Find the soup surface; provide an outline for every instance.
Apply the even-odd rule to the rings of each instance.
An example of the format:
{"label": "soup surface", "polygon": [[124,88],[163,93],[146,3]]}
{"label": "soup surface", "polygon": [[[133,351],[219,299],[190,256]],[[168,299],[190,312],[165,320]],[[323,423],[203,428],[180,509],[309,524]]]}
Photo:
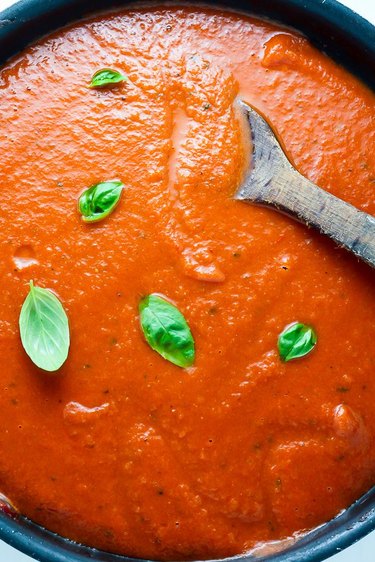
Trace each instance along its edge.
{"label": "soup surface", "polygon": [[[335,516],[375,483],[375,348],[374,272],[314,232],[278,213],[233,200],[247,160],[235,102],[239,96],[261,110],[274,123],[298,169],[319,185],[371,214],[375,212],[374,94],[299,36],[274,24],[216,10],[171,7],[114,13],[78,23],[40,41],[7,64],[0,74],[1,195],[0,238],[1,249],[0,356],[3,364],[0,399],[0,489],[25,516],[64,536],[105,550],[154,559],[185,559],[222,557],[257,548],[263,543],[294,536]],[[62,368],[52,375],[35,367],[21,346],[17,319],[30,281],[57,294],[69,317],[71,340],[70,355]],[[148,346],[140,328],[138,306],[142,296],[152,293],[162,294],[182,311],[195,338],[196,360],[185,370],[169,363]],[[109,179],[118,179],[126,185],[119,205],[111,215],[97,224],[83,223],[76,206],[83,189]],[[309,356],[283,363],[277,349],[278,334],[295,320],[314,327],[319,342]],[[87,88],[92,75],[104,67],[125,73],[129,79],[111,88]]]}

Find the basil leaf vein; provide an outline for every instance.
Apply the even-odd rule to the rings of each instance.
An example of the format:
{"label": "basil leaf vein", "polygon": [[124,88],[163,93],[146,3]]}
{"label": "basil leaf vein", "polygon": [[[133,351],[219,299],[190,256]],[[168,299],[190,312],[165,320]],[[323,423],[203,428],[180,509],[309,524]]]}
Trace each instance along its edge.
{"label": "basil leaf vein", "polygon": [[63,365],[67,358],[69,350],[70,342],[69,324],[67,316],[62,305],[58,299],[50,290],[35,286],[30,280],[30,291],[23,304],[19,319],[19,325],[22,344],[25,350],[35,365],[44,370],[52,372],[57,370]]}
{"label": "basil leaf vein", "polygon": [[298,358],[305,356],[311,352],[317,343],[317,336],[313,328],[302,323],[294,322],[286,327],[281,333],[278,338],[278,348],[281,359],[286,362]]}
{"label": "basil leaf vein", "polygon": [[194,363],[195,357],[195,342],[186,320],[178,308],[163,298],[155,294],[151,294],[142,299],[139,306],[141,328],[147,341],[151,348],[160,354],[163,358],[180,367],[185,368],[190,366]]}
{"label": "basil leaf vein", "polygon": [[92,88],[102,88],[107,86],[114,85],[118,84],[122,82],[127,81],[127,76],[115,70],[109,68],[105,68],[95,72],[91,79],[89,86]]}
{"label": "basil leaf vein", "polygon": [[87,189],[80,195],[78,203],[78,209],[82,216],[82,220],[86,222],[97,222],[104,219],[111,213],[119,203],[124,186],[122,182],[114,180],[99,183],[93,185]]}

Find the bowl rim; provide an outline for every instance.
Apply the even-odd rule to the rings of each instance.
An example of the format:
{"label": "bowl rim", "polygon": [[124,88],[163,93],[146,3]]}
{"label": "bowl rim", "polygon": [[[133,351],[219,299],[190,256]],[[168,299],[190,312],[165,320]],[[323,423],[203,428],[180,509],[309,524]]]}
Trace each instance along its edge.
{"label": "bowl rim", "polygon": [[[254,558],[248,553],[213,561],[215,562],[320,562],[353,544],[375,529],[375,486],[350,507],[336,517],[298,539],[292,547],[278,553]],[[65,17],[66,9],[91,4],[93,12],[97,11],[96,6],[102,5],[103,10],[110,11],[112,3],[124,8],[131,3],[124,0],[113,0],[104,7],[105,0],[68,0],[21,0],[0,12],[0,46],[10,40],[10,45],[0,55],[0,65],[39,37],[62,27],[67,23],[79,20],[79,16],[75,18]],[[149,562],[139,559],[108,553],[70,541],[47,530],[21,516],[15,517],[0,508],[0,539],[32,558],[41,562],[86,562],[92,560],[103,562]],[[344,57],[344,66],[375,90],[375,79],[369,71],[366,62],[367,58],[375,62],[375,26],[336,0],[311,0],[308,4],[302,0],[272,0],[271,4],[288,6],[292,12],[300,10],[318,22],[323,21],[334,30],[344,30],[349,43],[354,43],[364,57],[359,66],[350,63],[350,55]],[[207,1],[193,0],[185,4],[206,5],[213,4],[223,9],[233,11],[230,0]],[[236,3],[240,8],[234,10],[253,15],[261,19],[266,17],[251,10],[251,1],[240,0]],[[306,34],[301,25],[294,25],[294,18],[278,18],[276,9],[276,16],[272,19]],[[318,45],[319,50],[327,51],[333,59],[337,58],[334,50],[323,42]],[[59,25],[47,23],[48,16],[60,16]],[[148,3],[157,5],[163,4],[163,0]],[[42,28],[38,26],[39,22],[43,23]],[[170,5],[178,3],[171,0]],[[252,0],[255,4],[261,0]],[[290,19],[290,25],[284,21]]]}
{"label": "bowl rim", "polygon": [[[9,59],[35,40],[91,13],[110,11],[135,4],[150,5],[171,5],[178,4],[208,6],[213,5],[228,10],[255,16],[261,19],[270,19],[304,34],[322,51],[341,64],[375,91],[375,73],[370,71],[367,59],[371,60],[371,65],[375,65],[375,26],[348,7],[335,0],[267,0],[267,7],[263,6],[263,0],[199,0],[106,0],[54,0],[18,0],[17,2],[0,12],[0,66]],[[321,32],[320,27],[322,23],[331,29],[320,42],[316,40]],[[353,45],[361,51],[361,56],[354,61],[351,52]],[[50,21],[51,17],[59,18],[59,25],[51,25]],[[74,10],[78,14],[74,19],[70,15]],[[265,15],[267,11],[273,13],[272,18]],[[315,24],[314,35],[310,32]]]}

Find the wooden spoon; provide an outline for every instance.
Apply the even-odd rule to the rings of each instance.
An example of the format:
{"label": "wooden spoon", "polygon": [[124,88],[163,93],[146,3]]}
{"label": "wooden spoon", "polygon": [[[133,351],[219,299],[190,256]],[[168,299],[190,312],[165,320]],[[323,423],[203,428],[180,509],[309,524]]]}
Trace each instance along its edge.
{"label": "wooden spoon", "polygon": [[281,145],[271,127],[263,117],[253,108],[240,100],[240,106],[250,127],[253,152],[249,170],[241,186],[235,195],[235,199],[272,207],[295,218],[301,222],[318,230],[332,239],[340,246],[346,249],[371,266],[375,268],[375,218],[318,187],[299,173],[288,159]]}

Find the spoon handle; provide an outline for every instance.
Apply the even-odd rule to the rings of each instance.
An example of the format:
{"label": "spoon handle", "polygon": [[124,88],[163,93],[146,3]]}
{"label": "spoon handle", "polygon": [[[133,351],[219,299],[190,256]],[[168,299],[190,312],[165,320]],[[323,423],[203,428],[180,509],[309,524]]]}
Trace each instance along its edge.
{"label": "spoon handle", "polygon": [[314,227],[354,254],[369,265],[375,268],[375,218],[320,188],[300,174],[290,166],[282,170],[279,176],[274,177],[263,194],[264,204],[274,207],[308,225]]}

